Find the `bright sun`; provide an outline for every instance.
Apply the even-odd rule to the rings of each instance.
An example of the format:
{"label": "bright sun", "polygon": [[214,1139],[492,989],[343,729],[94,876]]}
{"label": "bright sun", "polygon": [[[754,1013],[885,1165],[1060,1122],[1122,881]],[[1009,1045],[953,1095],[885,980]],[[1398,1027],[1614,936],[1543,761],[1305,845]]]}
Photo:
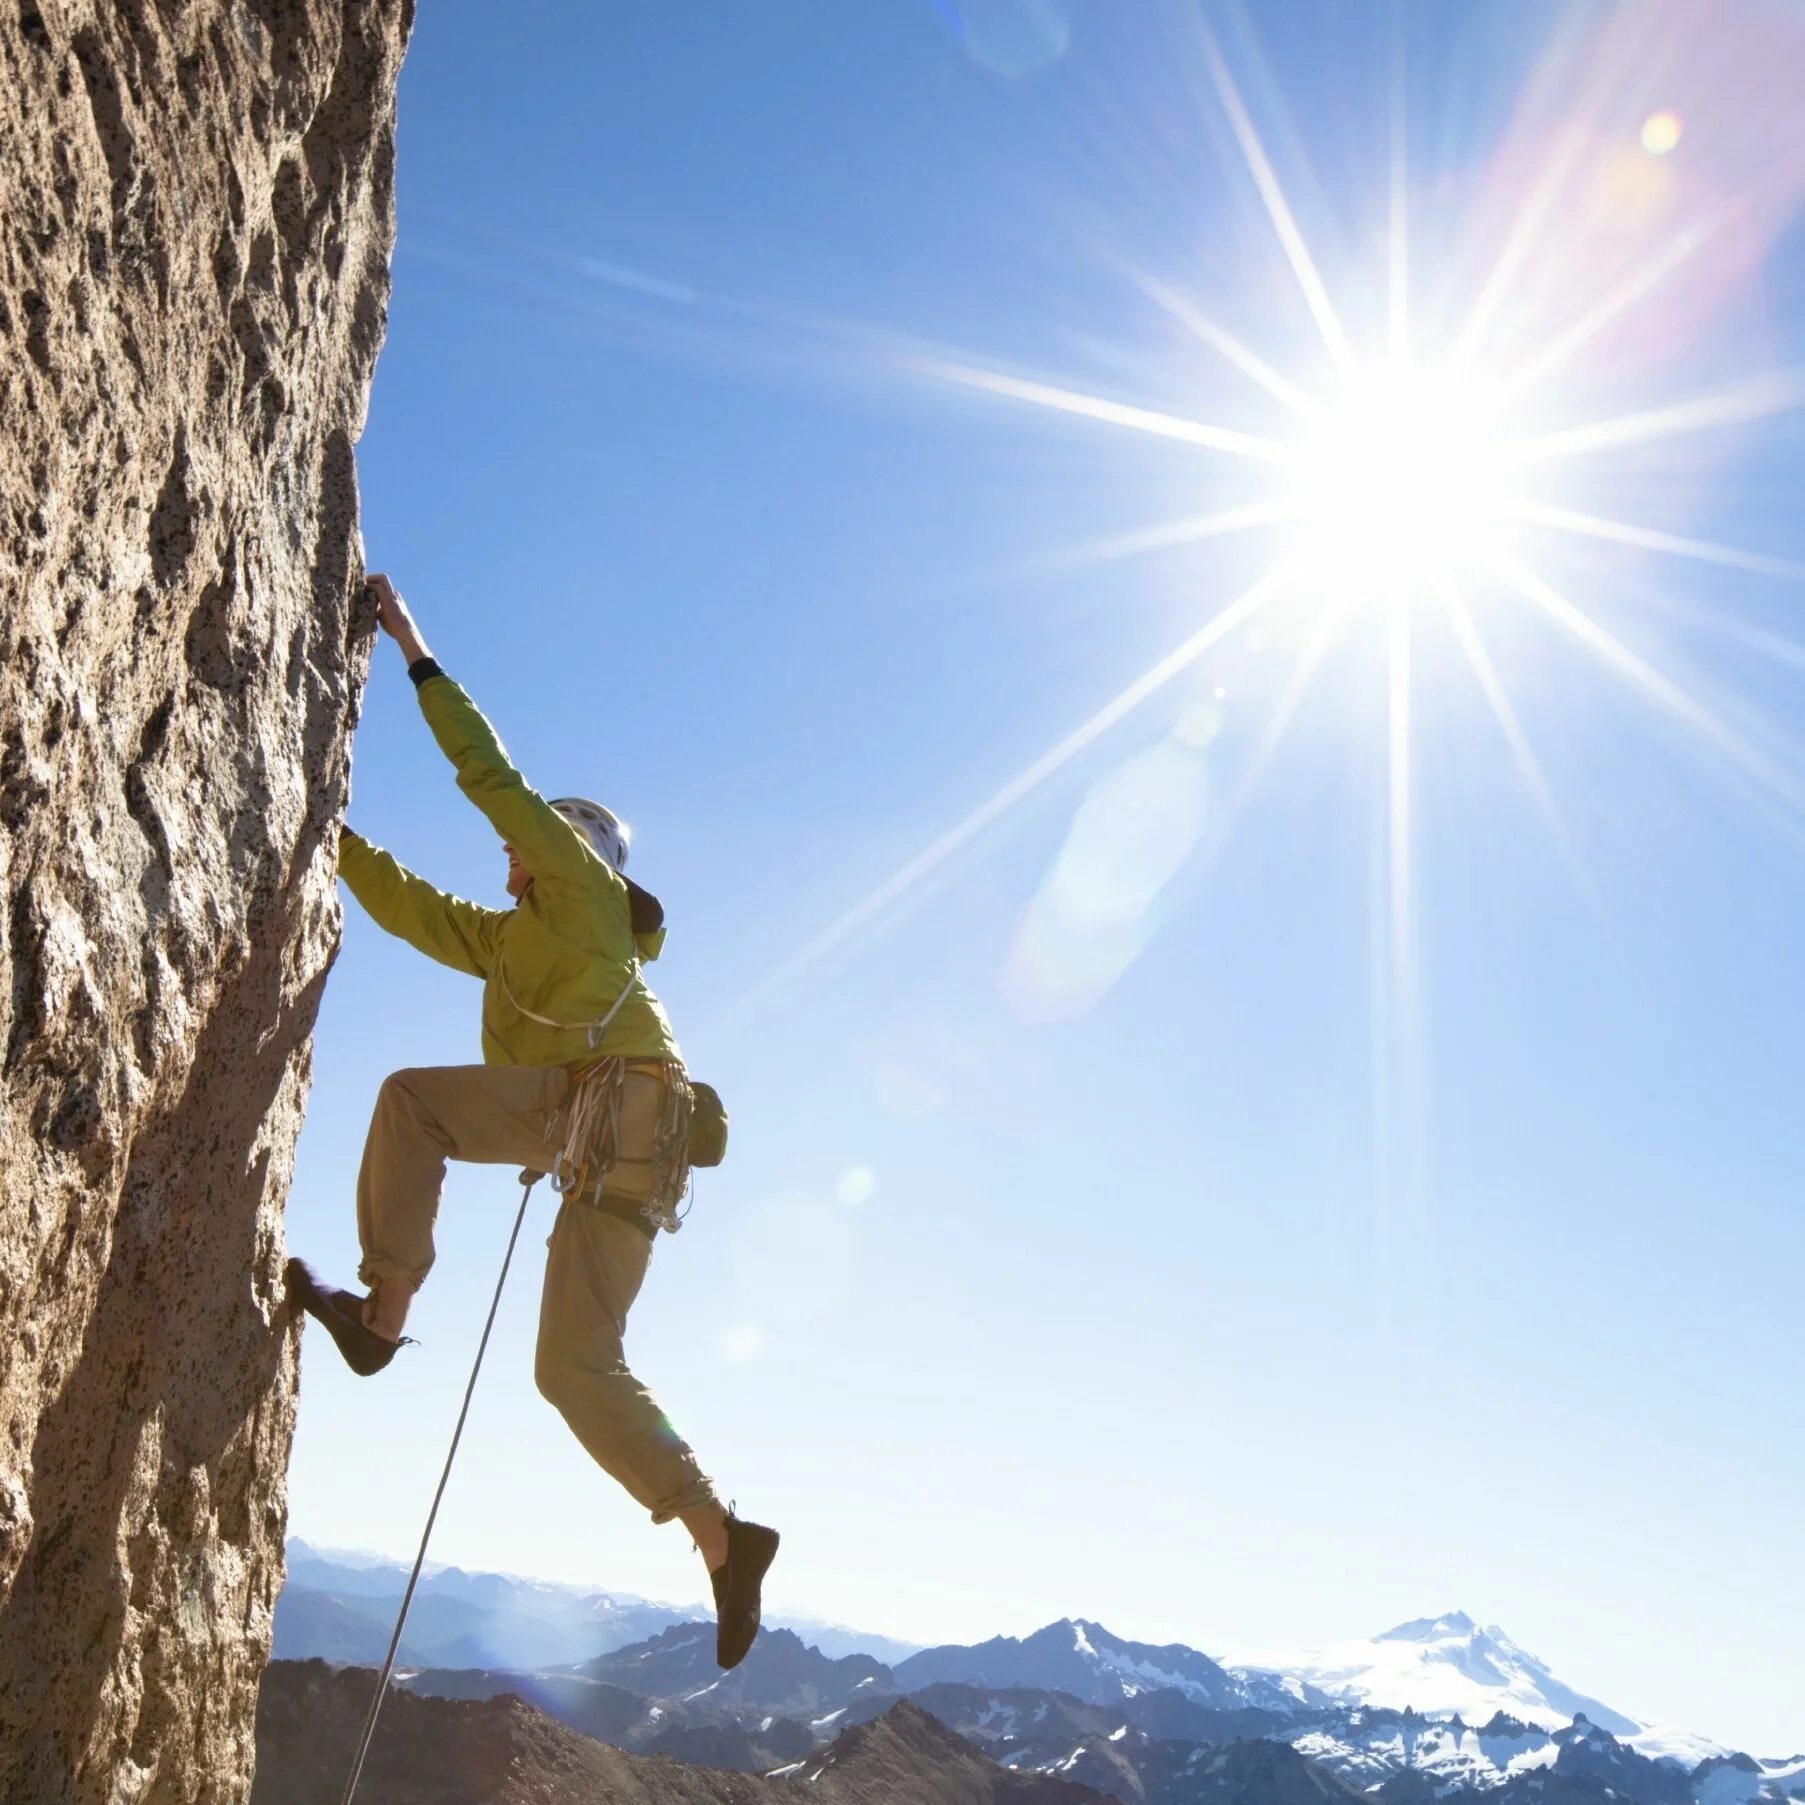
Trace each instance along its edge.
{"label": "bright sun", "polygon": [[[1430,660],[1454,648],[1563,850],[1570,835],[1488,639],[1498,615],[1537,619],[1688,731],[1764,797],[1805,812],[1805,786],[1785,762],[1735,728],[1612,630],[1595,606],[1564,593],[1543,569],[1550,544],[1585,541],[1805,583],[1805,563],[1674,533],[1663,524],[1585,511],[1578,500],[1601,493],[1599,467],[1617,455],[1787,412],[1805,404],[1805,374],[1758,370],[1722,388],[1635,404],[1622,413],[1577,418],[1555,378],[1716,241],[1717,225],[1672,226],[1596,293],[1576,285],[1570,318],[1513,309],[1526,275],[1558,264],[1546,248],[1554,201],[1579,141],[1567,139],[1503,225],[1496,255],[1468,296],[1439,301],[1417,333],[1402,78],[1394,96],[1383,280],[1354,286],[1385,306],[1364,308],[1352,333],[1323,278],[1213,31],[1197,17],[1198,49],[1321,344],[1277,363],[1208,314],[1199,298],[1145,271],[1125,270],[1135,287],[1248,385],[1228,422],[1196,417],[934,352],[901,353],[900,362],[923,377],[1186,447],[1215,463],[1217,506],[1072,549],[1072,558],[1114,558],[1245,535],[1273,554],[1245,561],[1252,577],[1153,664],[830,925],[760,986],[767,994],[870,923],[1141,706],[1232,638],[1284,645],[1292,662],[1242,784],[1245,793],[1284,733],[1326,649],[1344,632],[1383,626],[1388,949],[1400,1021],[1413,1011],[1411,866],[1416,770],[1414,695]],[[1647,117],[1637,154],[1666,160],[1682,143],[1677,111]],[[1259,617],[1305,595],[1304,632],[1269,636]],[[1593,148],[1600,167],[1623,174],[1625,145],[1603,138]],[[1798,647],[1755,629],[1747,641],[1796,664]],[[1678,196],[1637,165],[1628,194]],[[1611,226],[1621,225],[1622,193],[1613,187]]]}
{"label": "bright sun", "polygon": [[1508,449],[1491,402],[1470,382],[1445,369],[1431,371],[1400,363],[1354,373],[1333,402],[1310,409],[1301,434],[1284,459],[1285,513],[1296,529],[1304,574],[1312,586],[1351,604],[1444,599],[1496,560],[1508,510]]}

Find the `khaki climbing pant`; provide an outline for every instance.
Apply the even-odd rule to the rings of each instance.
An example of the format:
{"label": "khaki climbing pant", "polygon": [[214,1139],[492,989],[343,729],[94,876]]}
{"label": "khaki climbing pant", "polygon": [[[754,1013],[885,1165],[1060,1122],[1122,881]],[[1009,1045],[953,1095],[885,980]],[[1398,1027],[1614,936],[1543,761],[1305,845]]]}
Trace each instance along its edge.
{"label": "khaki climbing pant", "polygon": [[[717,1498],[694,1455],[626,1364],[622,1347],[627,1315],[646,1275],[652,1239],[629,1223],[567,1197],[560,1208],[548,1246],[535,1365],[536,1383],[593,1458],[661,1523]],[[362,1283],[398,1277],[418,1287],[434,1263],[433,1231],[447,1159],[549,1171],[557,1156],[570,1078],[566,1070],[489,1064],[408,1069],[390,1075],[379,1093],[357,1183]],[[649,1182],[651,1147],[663,1095],[657,1068],[628,1067],[621,1100],[618,1190],[640,1190]]]}

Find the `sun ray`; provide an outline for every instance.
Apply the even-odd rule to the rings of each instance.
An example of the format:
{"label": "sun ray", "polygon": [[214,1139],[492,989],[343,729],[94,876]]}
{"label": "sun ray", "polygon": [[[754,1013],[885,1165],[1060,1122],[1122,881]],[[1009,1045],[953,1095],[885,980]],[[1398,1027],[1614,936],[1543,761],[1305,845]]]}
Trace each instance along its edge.
{"label": "sun ray", "polygon": [[1388,743],[1388,868],[1390,931],[1390,1092],[1394,1119],[1380,1131],[1396,1138],[1393,1171],[1411,1227],[1420,1230],[1425,1201],[1424,1183],[1427,1124],[1425,1030],[1417,929],[1416,814],[1416,738],[1414,692],[1413,610],[1399,599],[1388,607],[1387,739]]}
{"label": "sun ray", "polygon": [[1340,622],[1335,613],[1324,611],[1296,663],[1244,775],[1231,814],[1238,814],[1255,781],[1261,776],[1286,735]]}
{"label": "sun ray", "polygon": [[1449,350],[1448,361],[1454,366],[1466,365],[1491,326],[1491,317],[1516,281],[1516,275],[1540,238],[1541,228],[1588,140],[1584,133],[1574,130],[1558,135],[1555,148],[1541,167],[1540,177],[1518,211],[1502,248]]}
{"label": "sun ray", "polygon": [[1237,339],[1197,310],[1188,300],[1166,284],[1137,273],[1131,278],[1151,299],[1225,359],[1290,410],[1305,417],[1316,410],[1299,388]]}
{"label": "sun ray", "polygon": [[1805,399],[1805,373],[1786,371],[1769,373],[1722,391],[1673,405],[1594,422],[1549,435],[1520,440],[1510,449],[1509,462],[1520,465],[1559,459],[1752,421],[1796,409]]}
{"label": "sun ray", "polygon": [[1728,617],[1722,609],[1709,607],[1665,593],[1645,592],[1637,597],[1638,610],[1650,611],[1679,621],[1705,635],[1729,642],[1789,670],[1805,671],[1805,642]]}
{"label": "sun ray", "polygon": [[1465,604],[1456,596],[1445,597],[1446,611],[1456,637],[1511,752],[1519,772],[1545,818],[1571,872],[1588,898],[1596,904],[1596,893],[1576,851],[1569,828],[1495,664]]}
{"label": "sun ray", "polygon": [[1306,304],[1332,354],[1343,368],[1351,367],[1355,356],[1272,166],[1213,33],[1205,22],[1200,21],[1201,40],[1213,83],[1249,171],[1303,293]]}
{"label": "sun ray", "polygon": [[985,801],[868,893],[752,988],[736,1007],[736,1013],[794,980],[902,899],[1066,765],[1194,663],[1204,653],[1250,621],[1291,580],[1290,566],[1281,564],[1269,570],[1192,634]]}
{"label": "sun ray", "polygon": [[1401,365],[1408,351],[1410,323],[1408,236],[1408,177],[1406,87],[1406,52],[1403,8],[1393,0],[1392,17],[1388,215],[1388,317],[1392,363]]}
{"label": "sun ray", "polygon": [[1708,629],[1760,653],[1774,662],[1805,671],[1805,644],[1767,630],[1724,619],[1720,614],[1700,609],[1688,609],[1687,613]]}
{"label": "sun ray", "polygon": [[[1382,1227],[1415,1226],[1421,1210],[1425,1119],[1420,1000],[1417,983],[1412,856],[1413,753],[1411,612],[1407,604],[1394,600],[1386,605],[1385,754],[1384,801],[1374,853],[1369,963],[1375,1176],[1387,1218]],[[1403,1205],[1402,1215],[1391,1221],[1394,1205]]]}
{"label": "sun ray", "polygon": [[1207,856],[1212,858],[1221,851],[1247,808],[1256,787],[1288,731],[1342,619],[1333,610],[1324,610],[1319,616],[1301,653],[1297,658],[1255,748],[1214,833]]}
{"label": "sun ray", "polygon": [[1506,564],[1500,573],[1524,596],[1599,658],[1609,669],[1719,752],[1731,765],[1794,814],[1805,812],[1805,799],[1795,778],[1755,748],[1715,715],[1540,576],[1520,564]]}
{"label": "sun ray", "polygon": [[1412,693],[1410,612],[1406,606],[1395,602],[1387,608],[1388,899],[1390,916],[1392,972],[1399,1003],[1407,1017],[1414,992],[1414,927],[1412,905]]}
{"label": "sun ray", "polygon": [[1496,400],[1501,407],[1516,399],[1557,368],[1618,317],[1659,286],[1664,279],[1694,255],[1715,234],[1715,228],[1703,228],[1675,234],[1655,257],[1562,333],[1558,334],[1501,385]]}
{"label": "sun ray", "polygon": [[910,366],[922,375],[1028,404],[1195,445],[1249,459],[1275,461],[1283,456],[1283,447],[1275,441],[1080,392],[953,361],[925,358],[908,360]]}
{"label": "sun ray", "polygon": [[1805,563],[1746,551],[1705,540],[1690,538],[1594,515],[1529,503],[1518,503],[1512,513],[1524,522],[1557,530],[1792,581],[1805,581]]}
{"label": "sun ray", "polygon": [[1092,564],[1112,562],[1277,525],[1288,519],[1289,509],[1281,502],[1266,502],[1157,524],[1129,532],[1102,536],[1013,565],[1011,575],[1043,574]]}
{"label": "sun ray", "polygon": [[1536,186],[1520,208],[1505,243],[1450,349],[1449,364],[1459,368],[1470,360],[1491,323],[1492,316],[1502,298],[1510,291],[1518,270],[1537,243],[1543,221],[1572,169],[1582,142],[1580,133],[1563,134],[1554,153],[1548,157]]}

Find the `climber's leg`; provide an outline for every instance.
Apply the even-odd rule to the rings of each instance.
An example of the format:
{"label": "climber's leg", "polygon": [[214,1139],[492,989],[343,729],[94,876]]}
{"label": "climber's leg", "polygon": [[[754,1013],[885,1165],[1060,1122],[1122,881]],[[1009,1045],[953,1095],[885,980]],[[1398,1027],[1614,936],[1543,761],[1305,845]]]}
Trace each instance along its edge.
{"label": "climber's leg", "polygon": [[408,1069],[391,1075],[380,1088],[357,1186],[357,1217],[362,1256],[358,1276],[374,1289],[365,1321],[388,1340],[398,1338],[409,1302],[434,1262],[433,1231],[447,1159],[548,1170],[556,1157],[555,1120],[569,1088],[568,1074],[561,1068],[478,1065]]}
{"label": "climber's leg", "polygon": [[[722,1507],[713,1485],[655,1400],[625,1364],[623,1345],[627,1317],[649,1266],[653,1239],[634,1224],[573,1198],[565,1200],[554,1227],[545,1275],[536,1363],[536,1382],[592,1456],[659,1524],[677,1518],[691,1532],[709,1570],[717,1608],[717,1662],[726,1669],[737,1665],[751,1647],[760,1623],[762,1582],[779,1546],[776,1531],[740,1520]],[[606,1178],[609,1190],[626,1191],[635,1174],[649,1174],[658,1109],[628,1088],[623,1092],[618,1120],[620,1162]]]}
{"label": "climber's leg", "polygon": [[711,1573],[723,1565],[729,1555],[728,1513],[716,1498],[705,1503],[678,1512],[678,1519],[687,1532]]}
{"label": "climber's leg", "polygon": [[535,1371],[539,1391],[558,1409],[592,1458],[659,1522],[720,1509],[712,1484],[652,1396],[627,1368],[622,1345],[628,1311],[640,1288],[650,1259],[651,1241],[639,1228],[573,1200],[564,1201],[554,1226],[544,1281]]}

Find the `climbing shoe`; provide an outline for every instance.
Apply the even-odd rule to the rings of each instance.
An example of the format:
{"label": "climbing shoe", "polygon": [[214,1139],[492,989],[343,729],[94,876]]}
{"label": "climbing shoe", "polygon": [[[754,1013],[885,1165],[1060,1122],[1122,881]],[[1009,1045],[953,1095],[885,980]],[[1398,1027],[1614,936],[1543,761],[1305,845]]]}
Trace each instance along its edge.
{"label": "climbing shoe", "polygon": [[729,1511],[726,1522],[728,1537],[728,1559],[711,1574],[717,1613],[717,1665],[725,1671],[736,1667],[751,1649],[760,1627],[762,1582],[777,1553],[780,1539],[778,1532],[767,1527],[743,1521]]}
{"label": "climbing shoe", "polygon": [[403,1342],[391,1342],[366,1326],[362,1318],[364,1299],[351,1292],[326,1286],[303,1260],[291,1257],[285,1270],[290,1305],[301,1309],[321,1323],[331,1337],[347,1365],[360,1376],[372,1376],[388,1365]]}

